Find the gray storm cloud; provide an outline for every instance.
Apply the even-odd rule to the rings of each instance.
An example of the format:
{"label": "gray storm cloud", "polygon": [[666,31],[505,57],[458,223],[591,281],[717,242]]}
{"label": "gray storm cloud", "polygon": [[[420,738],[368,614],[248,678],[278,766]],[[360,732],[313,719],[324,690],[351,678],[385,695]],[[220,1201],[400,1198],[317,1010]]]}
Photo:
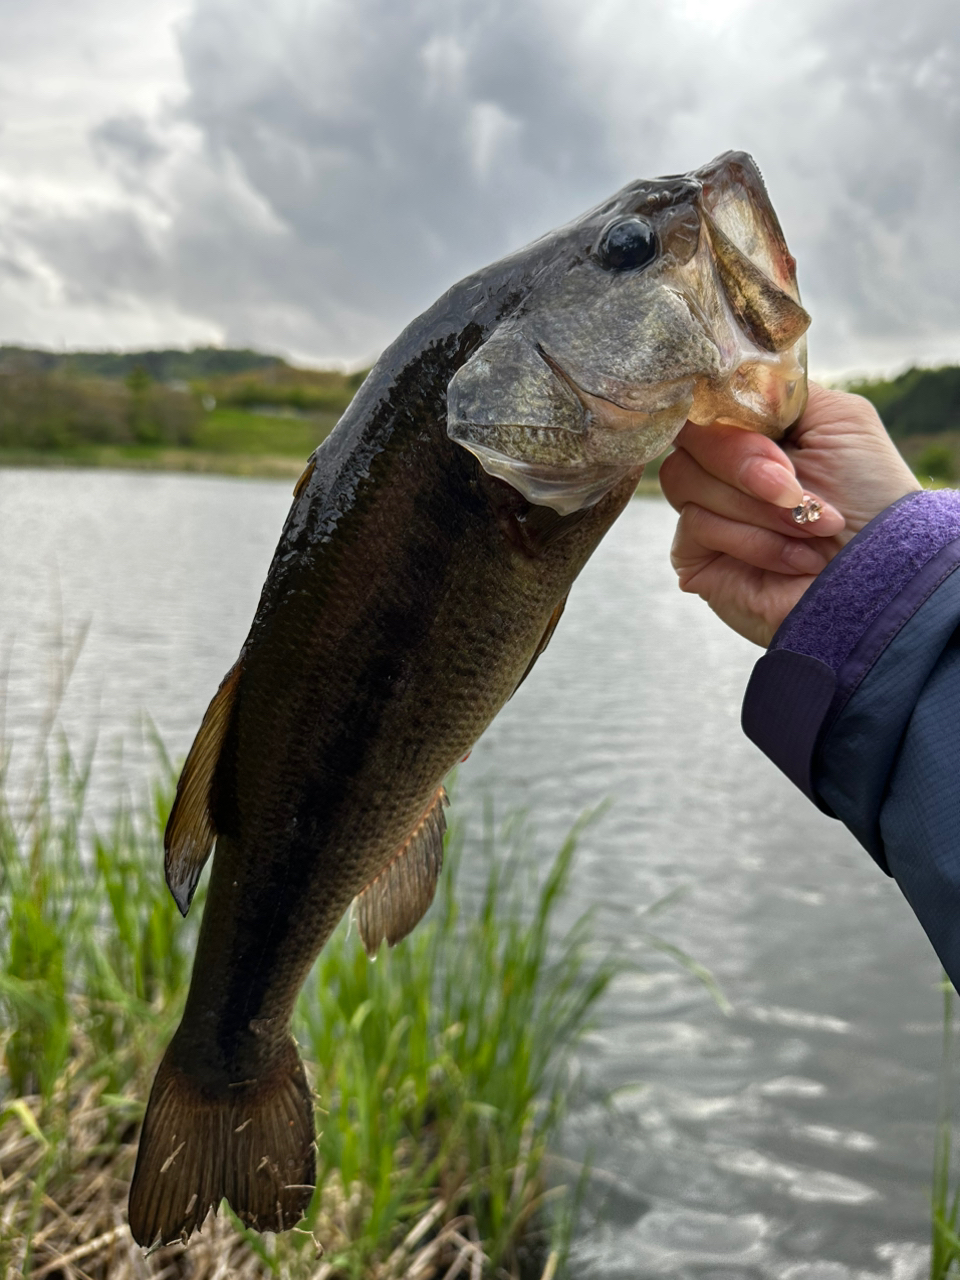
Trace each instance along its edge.
{"label": "gray storm cloud", "polygon": [[283,0],[268,6],[246,0],[198,0],[169,11],[180,19],[166,89],[148,102],[120,92],[113,110],[93,111],[82,140],[90,166],[72,181],[17,183],[16,156],[0,148],[0,337],[37,341],[52,322],[69,343],[211,340],[255,344],[321,360],[368,358],[455,279],[584,210],[632,177],[687,169],[732,146],[750,149],[761,165],[799,264],[802,289],[814,319],[811,353],[820,370],[897,366],[911,359],[960,358],[960,255],[953,212],[960,185],[960,58],[954,0],[921,0],[906,11],[888,0],[808,0],[788,8],[750,0],[709,5],[699,0],[665,6],[616,0],[586,10],[566,0],[397,3],[393,0]]}
{"label": "gray storm cloud", "polygon": [[[235,2],[199,4],[181,40],[190,92],[183,112],[201,130],[207,155],[255,193],[266,222],[259,234],[269,265],[263,284],[290,307],[290,321],[311,326],[315,343],[345,355],[378,346],[461,274],[550,227],[558,211],[575,214],[584,189],[602,192],[612,170],[601,116],[576,93],[576,61],[539,6],[424,4],[409,8],[380,0],[315,6],[305,17],[301,6],[263,6]],[[214,245],[207,220],[194,220],[178,248],[187,255],[227,254],[234,266],[243,261],[233,237]],[[205,304],[217,302],[198,280]]]}

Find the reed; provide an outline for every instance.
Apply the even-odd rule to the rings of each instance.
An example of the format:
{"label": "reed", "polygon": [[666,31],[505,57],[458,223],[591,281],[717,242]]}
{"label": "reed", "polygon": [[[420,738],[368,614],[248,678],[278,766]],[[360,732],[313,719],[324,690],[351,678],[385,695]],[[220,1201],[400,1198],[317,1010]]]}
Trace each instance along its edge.
{"label": "reed", "polygon": [[932,1193],[931,1280],[947,1280],[960,1274],[960,1238],[958,1234],[958,1218],[960,1214],[960,1187],[951,1192],[951,1173],[953,1150],[953,1099],[956,1080],[956,1056],[954,1014],[955,994],[952,984],[944,973],[941,985],[943,996],[943,1035],[941,1059],[939,1112],[935,1141]]}
{"label": "reed", "polygon": [[[90,759],[78,761],[63,747],[53,761],[46,757],[31,790],[14,805],[0,786],[0,1235],[0,1273],[41,1277],[314,1277],[318,1280],[425,1280],[429,1277],[553,1277],[563,1264],[565,1212],[552,1212],[541,1162],[566,1104],[565,1055],[586,1026],[615,969],[607,959],[592,957],[585,920],[560,937],[556,919],[568,885],[579,830],[572,833],[541,880],[526,855],[522,825],[475,841],[449,840],[444,878],[433,910],[410,939],[370,962],[345,923],[322,953],[298,1006],[295,1030],[312,1068],[318,1103],[319,1186],[300,1230],[277,1237],[244,1230],[225,1208],[189,1247],[165,1247],[145,1259],[125,1227],[125,1197],[151,1072],[183,1004],[198,913],[183,923],[163,883],[160,838],[172,794],[173,774],[167,761],[148,801],[119,807],[100,833],[86,816]],[[465,909],[460,869],[466,858],[485,862],[473,908]]]}

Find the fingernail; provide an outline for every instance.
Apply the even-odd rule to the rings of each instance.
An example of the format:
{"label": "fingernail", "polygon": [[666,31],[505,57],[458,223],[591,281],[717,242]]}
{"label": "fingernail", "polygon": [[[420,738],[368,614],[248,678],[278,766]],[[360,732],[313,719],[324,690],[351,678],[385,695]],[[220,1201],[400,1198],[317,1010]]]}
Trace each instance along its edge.
{"label": "fingernail", "polygon": [[808,574],[817,574],[824,568],[826,563],[825,559],[808,544],[801,542],[791,542],[782,550],[781,557],[788,566],[799,573]]}
{"label": "fingernail", "polygon": [[803,491],[795,475],[787,468],[771,460],[761,459],[752,462],[745,470],[747,474],[744,478],[751,492],[760,499],[785,508],[794,508],[802,502]]}

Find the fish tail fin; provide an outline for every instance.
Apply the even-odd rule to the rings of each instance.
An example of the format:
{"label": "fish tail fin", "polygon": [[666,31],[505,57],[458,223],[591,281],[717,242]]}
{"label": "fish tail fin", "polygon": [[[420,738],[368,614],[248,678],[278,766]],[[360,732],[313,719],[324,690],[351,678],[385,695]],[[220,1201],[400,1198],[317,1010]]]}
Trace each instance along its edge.
{"label": "fish tail fin", "polygon": [[282,1053],[259,1078],[216,1091],[206,1088],[175,1065],[169,1048],[155,1077],[142,1128],[138,1156],[129,1198],[129,1222],[133,1238],[145,1248],[187,1239],[224,1197],[244,1224],[260,1230],[280,1231],[291,1228],[305,1212],[314,1188],[316,1164],[312,1099],[295,1043],[290,1039]]}

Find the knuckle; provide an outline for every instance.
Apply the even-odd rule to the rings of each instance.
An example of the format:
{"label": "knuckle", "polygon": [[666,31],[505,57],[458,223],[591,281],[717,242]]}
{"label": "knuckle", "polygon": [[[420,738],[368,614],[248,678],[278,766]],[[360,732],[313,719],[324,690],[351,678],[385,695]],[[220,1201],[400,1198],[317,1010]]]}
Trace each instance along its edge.
{"label": "knuckle", "polygon": [[710,513],[703,507],[693,502],[689,502],[684,505],[681,513],[680,522],[686,532],[692,537],[702,534],[711,519]]}
{"label": "knuckle", "polygon": [[700,566],[687,565],[677,569],[678,588],[683,592],[692,594],[697,592],[696,580],[700,570]]}
{"label": "knuckle", "polygon": [[675,448],[662,459],[658,475],[662,484],[665,480],[668,484],[676,473],[678,466],[677,458],[681,450]]}
{"label": "knuckle", "polygon": [[660,482],[666,496],[675,505],[682,500],[682,491],[690,472],[692,460],[687,452],[681,448],[676,448],[664,458],[660,466],[659,475]]}

